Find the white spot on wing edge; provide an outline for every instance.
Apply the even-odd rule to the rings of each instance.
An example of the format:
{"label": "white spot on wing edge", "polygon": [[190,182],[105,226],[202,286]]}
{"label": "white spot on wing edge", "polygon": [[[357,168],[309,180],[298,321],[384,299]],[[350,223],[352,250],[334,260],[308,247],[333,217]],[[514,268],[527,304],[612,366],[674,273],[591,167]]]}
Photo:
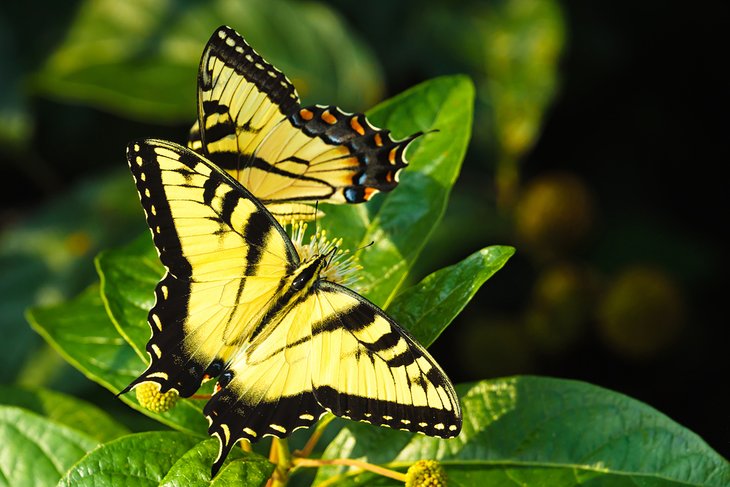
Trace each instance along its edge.
{"label": "white spot on wing edge", "polygon": [[285,434],[287,430],[282,426],[275,424],[270,424],[269,426],[270,428],[283,434]]}
{"label": "white spot on wing edge", "polygon": [[162,329],[162,325],[158,315],[156,314],[151,314],[150,317],[152,321],[158,330],[161,331]]}

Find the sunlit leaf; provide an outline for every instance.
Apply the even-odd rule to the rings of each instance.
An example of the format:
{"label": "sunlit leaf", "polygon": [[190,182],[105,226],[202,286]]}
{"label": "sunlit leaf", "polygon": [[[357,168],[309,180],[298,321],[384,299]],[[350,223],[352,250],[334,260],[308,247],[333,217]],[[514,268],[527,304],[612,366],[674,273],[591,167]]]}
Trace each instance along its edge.
{"label": "sunlit leaf", "polygon": [[100,442],[108,441],[129,433],[128,429],[120,424],[105,412],[92,404],[72,396],[44,389],[29,389],[16,386],[0,385],[0,401],[3,405],[20,407],[38,414],[56,423],[78,431]]}
{"label": "sunlit leaf", "polygon": [[96,440],[78,431],[53,422],[27,410],[9,406],[0,406],[0,473],[0,484],[15,487],[43,485],[54,485],[72,465],[99,444]]}
{"label": "sunlit leaf", "polygon": [[69,470],[58,485],[71,487],[88,486],[98,487],[131,485],[140,486],[157,486],[171,468],[186,452],[200,441],[199,437],[178,432],[164,432],[160,431],[129,435],[102,445],[84,457]]}
{"label": "sunlit leaf", "polygon": [[[146,366],[144,362],[119,334],[109,318],[101,300],[97,286],[93,286],[73,300],[59,305],[42,308],[35,308],[29,311],[28,318],[33,328],[45,338],[66,360],[92,380],[113,392],[117,393],[133,381]],[[138,405],[134,392],[119,397],[124,402],[147,415],[175,428],[194,433],[203,434],[207,431],[207,423],[202,414],[203,402],[192,400],[180,400],[174,408],[164,413],[156,414]]]}
{"label": "sunlit leaf", "polygon": [[164,269],[154,249],[149,232],[145,233],[127,246],[102,252],[96,259],[96,265],[101,281],[101,292],[108,311],[118,331],[136,351],[146,363],[148,356],[145,347],[152,333],[147,320],[148,312],[154,304],[155,299],[152,291],[164,274]]}
{"label": "sunlit leaf", "polygon": [[[582,382],[526,376],[486,381],[459,387],[465,420],[462,433],[456,439],[444,440],[350,422],[324,452],[324,458],[360,458],[375,463],[404,468],[417,459],[436,459],[444,463],[451,485],[627,485],[689,485],[724,486],[730,482],[730,464],[696,435],[647,405],[623,395]],[[371,474],[357,475],[342,468],[321,468],[317,480],[329,479],[337,485],[362,485],[372,480]]]}
{"label": "sunlit leaf", "polygon": [[441,269],[426,277],[418,284],[407,289],[397,296],[389,308],[390,315],[407,329],[425,346],[429,346],[468,303],[484,282],[505,265],[507,261],[514,253],[514,248],[495,246],[483,249],[473,254],[457,264]]}
{"label": "sunlit leaf", "polygon": [[160,483],[160,487],[172,487],[183,485],[192,487],[199,486],[203,487],[244,486],[257,486],[265,484],[273,472],[274,465],[262,456],[250,453],[245,454],[238,447],[232,450],[215,478],[210,480],[211,467],[217,456],[220,442],[216,439],[210,439],[199,443],[179,458],[177,462],[173,465]]}
{"label": "sunlit leaf", "polygon": [[407,153],[411,165],[402,172],[400,185],[388,195],[376,195],[368,204],[344,207],[331,205],[322,208],[327,215],[320,224],[334,237],[341,237],[345,248],[353,250],[374,243],[358,253],[362,268],[359,285],[367,297],[377,304],[387,306],[393,298],[431,233],[443,215],[451,188],[457,178],[469,139],[473,108],[474,89],[469,79],[463,76],[452,76],[434,79],[419,85],[379,105],[369,113],[374,123],[390,128],[396,137],[403,137],[418,131],[439,130],[422,136]]}

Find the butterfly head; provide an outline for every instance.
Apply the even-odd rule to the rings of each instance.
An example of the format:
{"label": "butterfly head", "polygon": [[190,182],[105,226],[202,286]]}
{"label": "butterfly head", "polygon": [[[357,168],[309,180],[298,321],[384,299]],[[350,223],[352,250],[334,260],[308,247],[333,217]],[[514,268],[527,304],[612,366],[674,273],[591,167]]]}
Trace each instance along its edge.
{"label": "butterfly head", "polygon": [[357,258],[346,249],[342,248],[342,239],[329,240],[326,230],[322,229],[318,230],[307,239],[305,235],[308,226],[306,222],[297,222],[292,228],[292,241],[303,263],[299,269],[303,268],[310,263],[320,258],[322,265],[317,275],[322,279],[342,285],[357,290],[358,271],[363,268],[357,263]]}
{"label": "butterfly head", "polygon": [[297,270],[294,278],[292,282],[292,288],[296,291],[302,291],[307,289],[313,285],[320,276],[322,270],[327,266],[328,256],[320,254],[313,257],[307,261],[303,262]]}

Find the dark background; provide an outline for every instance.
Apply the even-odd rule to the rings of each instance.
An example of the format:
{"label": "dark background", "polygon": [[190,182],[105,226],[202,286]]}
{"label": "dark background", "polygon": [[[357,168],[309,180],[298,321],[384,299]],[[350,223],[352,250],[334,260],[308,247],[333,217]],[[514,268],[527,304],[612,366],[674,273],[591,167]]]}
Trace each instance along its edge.
{"label": "dark background", "polygon": [[[330,3],[384,67],[383,99],[435,75],[467,72],[476,80],[478,97],[473,141],[441,230],[427,248],[417,270],[423,274],[456,261],[484,245],[515,244],[519,252],[477,295],[472,303],[431,349],[455,382],[513,374],[536,374],[579,379],[622,392],[649,404],[699,434],[726,458],[730,453],[727,390],[728,377],[727,258],[726,120],[727,8],[723,2],[688,4],[654,1],[560,2],[566,40],[557,68],[558,90],[546,109],[539,135],[520,155],[520,176],[514,199],[504,202],[498,180],[499,151],[490,116],[494,103],[484,85],[493,73],[469,60],[470,39],[459,29],[484,9],[506,2],[464,2],[457,4],[435,1],[419,2]],[[16,320],[20,307],[53,299],[37,289],[45,272],[30,262],[20,271],[12,237],[42,225],[73,189],[95,175],[125,168],[121,150],[131,138],[152,134],[181,140],[190,122],[157,123],[31,91],[28,100],[35,127],[26,144],[6,143],[0,154],[3,246],[0,290],[26,294],[1,308],[4,321]],[[585,231],[566,243],[560,237],[544,240],[520,231],[520,209],[534,183],[555,184],[555,174],[569,177],[590,204]],[[27,14],[33,3],[2,12],[2,40],[13,39],[15,57],[5,56],[5,83],[12,62],[30,73],[64,36],[76,10],[65,8],[42,19]],[[669,326],[660,311],[649,335],[634,336],[629,328],[618,340],[606,339],[606,299],[620,277],[635,268],[651,269],[659,284],[658,297],[638,286],[630,294],[626,313],[668,309],[681,302]],[[16,365],[5,365],[8,382],[32,383],[41,363],[54,363],[35,336],[15,328],[5,334],[17,342]],[[122,224],[108,225],[96,245],[102,247],[127,240],[143,230],[141,215],[130,209]],[[535,298],[542,275],[567,269],[579,269],[556,302]],[[71,294],[94,280],[91,250],[63,280],[61,296]],[[80,379],[57,374],[43,384],[89,395]],[[530,326],[530,317],[547,315],[538,334]],[[643,340],[658,344],[637,351],[631,344]],[[20,34],[29,32],[37,37],[27,46]],[[92,195],[78,204],[92,206],[98,203]],[[553,225],[558,233],[565,225],[562,219]]]}

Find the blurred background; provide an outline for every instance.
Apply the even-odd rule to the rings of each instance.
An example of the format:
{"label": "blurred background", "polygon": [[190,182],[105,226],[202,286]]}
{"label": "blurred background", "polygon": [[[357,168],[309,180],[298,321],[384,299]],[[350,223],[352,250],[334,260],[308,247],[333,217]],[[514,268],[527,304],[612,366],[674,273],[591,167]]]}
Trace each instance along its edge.
{"label": "blurred background", "polygon": [[22,315],[28,306],[54,303],[71,297],[96,280],[93,258],[100,249],[125,243],[147,230],[124,158],[125,143],[136,137],[153,136],[183,142],[195,116],[196,68],[204,44],[218,25],[229,24],[294,81],[305,103],[335,103],[348,111],[363,110],[420,82],[442,74],[467,73],[478,89],[472,143],[444,219],[415,268],[414,281],[491,243],[514,245],[519,250],[433,346],[433,353],[456,383],[520,373],[580,379],[628,394],[651,405],[699,434],[725,457],[730,456],[730,426],[726,395],[728,383],[727,251],[727,187],[720,173],[728,159],[724,102],[729,79],[719,68],[726,63],[726,4],[705,2],[693,7],[659,0],[598,2],[542,0],[445,1],[297,2],[253,0],[172,0],[160,2],[100,0],[50,1],[3,2],[0,12],[0,331],[4,344],[0,360],[1,382],[48,387],[82,396],[131,421],[139,417],[64,362],[30,328]]}

